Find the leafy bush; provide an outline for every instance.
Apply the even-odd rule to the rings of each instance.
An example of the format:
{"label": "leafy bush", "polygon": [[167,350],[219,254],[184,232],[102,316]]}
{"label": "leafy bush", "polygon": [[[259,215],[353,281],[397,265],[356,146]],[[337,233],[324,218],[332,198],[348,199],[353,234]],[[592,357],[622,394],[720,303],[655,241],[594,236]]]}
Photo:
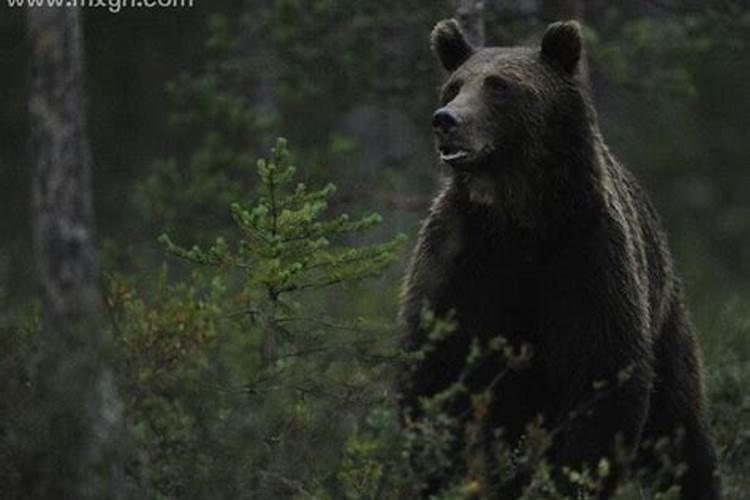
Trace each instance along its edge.
{"label": "leafy bush", "polygon": [[252,206],[231,205],[234,232],[203,248],[178,246],[167,236],[161,237],[169,252],[197,269],[187,281],[169,284],[164,270],[152,297],[145,297],[126,278],[113,278],[109,303],[118,340],[124,352],[125,391],[140,444],[145,449],[154,487],[165,498],[273,498],[345,489],[352,475],[335,471],[346,443],[351,451],[343,461],[352,461],[363,444],[350,436],[373,406],[387,400],[388,366],[395,356],[392,325],[352,315],[332,316],[330,288],[342,288],[352,296],[361,293],[358,281],[379,276],[397,257],[403,236],[380,244],[353,246],[347,243],[352,234],[367,232],[381,221],[376,213],[354,220],[345,214],[324,218],[334,188],[332,184],[316,191],[292,182],[295,172],[284,140],[279,140],[269,160],[258,161],[258,198]]}

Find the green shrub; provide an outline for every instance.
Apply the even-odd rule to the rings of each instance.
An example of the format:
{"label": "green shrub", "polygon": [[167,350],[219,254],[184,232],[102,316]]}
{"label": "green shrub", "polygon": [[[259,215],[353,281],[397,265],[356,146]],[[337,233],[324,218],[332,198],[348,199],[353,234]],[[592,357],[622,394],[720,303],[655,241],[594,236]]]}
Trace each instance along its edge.
{"label": "green shrub", "polygon": [[372,407],[387,400],[389,367],[396,353],[392,325],[353,315],[333,316],[329,291],[338,289],[355,296],[364,292],[358,282],[379,276],[396,258],[404,238],[398,237],[385,243],[355,246],[348,243],[351,234],[367,232],[381,221],[375,213],[355,220],[344,214],[325,217],[333,185],[314,191],[292,181],[295,173],[285,141],[279,140],[269,160],[258,161],[259,182],[257,200],[249,206],[231,205],[234,231],[206,246],[179,247],[167,235],[161,238],[169,252],[195,269],[188,279],[169,285],[165,270],[150,298],[123,278],[113,278],[109,303],[118,339],[125,355],[123,361],[124,385],[131,416],[156,489],[163,498],[279,498],[354,488],[345,473],[335,472],[347,445],[352,453],[342,460],[353,460],[359,446],[351,435]]}

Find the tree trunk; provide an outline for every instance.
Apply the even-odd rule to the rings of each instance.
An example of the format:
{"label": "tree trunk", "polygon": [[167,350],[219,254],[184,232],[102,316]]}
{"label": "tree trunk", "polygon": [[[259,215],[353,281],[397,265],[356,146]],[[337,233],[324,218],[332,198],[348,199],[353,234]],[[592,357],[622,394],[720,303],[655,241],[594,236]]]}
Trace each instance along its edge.
{"label": "tree trunk", "polygon": [[42,351],[34,386],[37,398],[33,416],[39,431],[24,470],[24,498],[110,499],[125,497],[125,491],[116,458],[121,444],[117,438],[122,428],[122,406],[117,396],[109,366],[111,342],[103,323],[93,233],[90,158],[85,116],[84,67],[80,10],[74,8],[30,7],[27,12],[29,46],[31,50],[29,107],[31,156],[33,169],[32,184],[34,247],[43,314]]}
{"label": "tree trunk", "polygon": [[485,0],[456,0],[456,12],[455,16],[459,23],[468,41],[475,47],[481,47],[485,45],[485,24],[484,20],[486,3]]}
{"label": "tree trunk", "polygon": [[28,12],[28,29],[31,51],[31,81],[30,104],[31,146],[33,173],[33,204],[36,262],[42,293],[45,333],[58,336],[62,326],[65,335],[72,335],[70,325],[97,323],[101,308],[92,233],[90,152],[85,130],[84,73],[79,10],[63,8],[30,8]]}

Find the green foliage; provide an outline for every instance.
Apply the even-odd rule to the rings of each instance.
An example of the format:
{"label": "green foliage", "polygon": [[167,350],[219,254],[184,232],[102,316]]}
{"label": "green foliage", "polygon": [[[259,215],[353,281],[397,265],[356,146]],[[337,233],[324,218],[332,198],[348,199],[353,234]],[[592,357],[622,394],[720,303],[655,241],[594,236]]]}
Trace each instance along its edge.
{"label": "green foliage", "polygon": [[[449,14],[452,10],[451,3],[444,0],[428,4],[412,0],[387,0],[376,2],[341,0],[283,0],[274,3],[270,13],[270,36],[275,48],[286,63],[276,68],[281,95],[298,104],[310,99],[318,99],[324,96],[335,96],[339,99],[360,98],[374,92],[387,93],[391,96],[406,93],[419,95],[423,92],[422,83],[429,79],[435,68],[427,53],[427,36],[436,20]],[[408,50],[414,53],[396,53],[400,50]]]}
{"label": "green foliage", "polygon": [[[208,374],[211,361],[211,350],[219,333],[217,319],[221,313],[223,291],[218,281],[205,291],[197,289],[194,284],[168,284],[166,266],[162,271],[148,300],[140,295],[133,283],[121,276],[111,276],[108,303],[111,321],[121,354],[120,383],[128,416],[133,425],[133,435],[146,459],[140,466],[148,471],[146,475],[161,498],[183,497],[187,489],[210,479],[216,472],[210,459],[214,446],[209,415],[201,409],[203,405],[212,406],[219,399],[208,387]],[[194,274],[192,282],[200,282],[199,276]]]}
{"label": "green foliage", "polygon": [[227,205],[242,200],[253,187],[256,152],[271,139],[270,133],[278,119],[271,111],[259,109],[252,104],[246,90],[257,82],[260,77],[251,65],[239,63],[234,55],[237,43],[225,18],[213,15],[208,22],[209,36],[206,44],[209,57],[204,67],[194,75],[181,74],[166,88],[175,110],[169,118],[181,141],[191,153],[185,157],[170,158],[156,162],[150,175],[136,185],[136,205],[143,216],[162,229],[166,228],[181,235],[201,236],[202,230],[215,235],[215,231],[228,228],[231,220],[225,215]]}
{"label": "green foliage", "polygon": [[[126,486],[110,473],[120,465],[128,463],[135,456],[117,425],[121,406],[111,399],[112,372],[102,361],[111,359],[111,351],[108,345],[91,339],[99,334],[87,325],[78,324],[74,328],[50,330],[42,327],[41,308],[35,306],[26,311],[19,311],[0,322],[0,377],[3,381],[0,405],[0,496],[10,499],[53,498],[78,494],[82,484],[96,498],[107,497],[112,489]],[[93,433],[96,440],[106,435],[106,440],[97,453],[92,453]],[[102,422],[100,406],[106,411],[106,422]],[[123,498],[130,498],[131,491],[122,491]]]}
{"label": "green foliage", "polygon": [[[475,342],[467,354],[464,370],[453,384],[434,396],[421,399],[417,419],[407,415],[402,432],[403,452],[408,458],[413,486],[427,478],[439,478],[447,486],[433,499],[448,500],[494,498],[498,491],[514,491],[520,479],[525,486],[512,494],[512,498],[527,500],[580,500],[597,498],[616,468],[630,470],[631,476],[617,485],[612,500],[641,500],[643,489],[655,500],[676,500],[681,497],[679,487],[670,483],[671,479],[684,473],[684,464],[673,463],[670,451],[682,438],[680,431],[653,444],[651,451],[661,464],[657,472],[632,469],[628,454],[622,449],[612,457],[602,460],[591,469],[556,468],[546,460],[555,436],[567,425],[586,413],[589,406],[612,386],[603,382],[595,382],[593,395],[570,413],[569,420],[552,425],[541,418],[528,422],[523,435],[515,445],[505,441],[501,430],[488,429],[485,421],[492,403],[492,388],[511,372],[526,370],[533,361],[534,353],[529,345],[514,346],[500,336],[483,346]],[[747,483],[740,472],[748,463],[748,447],[747,392],[742,384],[748,372],[746,367],[733,366],[718,383],[714,381],[715,425],[719,430],[720,458],[727,498],[741,498]],[[451,318],[439,318],[426,309],[422,318],[423,327],[430,331],[428,344],[408,358],[417,363],[431,353],[435,345],[456,332]],[[469,382],[474,370],[486,364],[490,360],[497,368],[497,374],[487,387],[478,392],[472,392]],[[630,378],[630,370],[622,370],[614,383],[624,383]],[[459,475],[449,476],[456,464],[462,467]],[[466,407],[468,400],[471,410],[458,414],[454,409]],[[493,446],[488,446],[488,432],[494,432]],[[728,462],[730,456],[740,462]],[[742,328],[748,327],[745,319]]]}
{"label": "green foliage", "polygon": [[409,469],[403,453],[402,431],[393,407],[389,405],[382,405],[373,409],[370,413],[348,438],[344,450],[343,456],[336,473],[344,498],[355,500],[379,500],[404,498],[406,492],[413,491],[414,478]]}
{"label": "green foliage", "polygon": [[604,42],[592,32],[589,39],[593,54],[602,64],[608,76],[619,85],[635,90],[651,97],[680,97],[687,98],[696,97],[695,74],[699,69],[697,65],[701,58],[715,48],[715,41],[707,32],[701,18],[691,18],[684,19],[667,19],[637,18],[622,25],[619,36]]}
{"label": "green foliage", "polygon": [[709,387],[711,398],[713,421],[717,442],[726,498],[742,498],[750,488],[750,479],[746,473],[750,464],[750,375],[750,310],[748,302],[735,298],[727,301],[714,315],[714,319],[705,326],[708,349],[706,355],[709,372]]}
{"label": "green foliage", "polygon": [[237,204],[232,204],[232,215],[242,237],[231,247],[223,237],[205,250],[198,247],[187,249],[174,245],[167,236],[161,238],[172,253],[193,263],[243,271],[247,276],[245,301],[250,305],[256,297],[254,291],[259,289],[274,301],[281,299],[283,294],[326,287],[335,284],[379,275],[394,259],[396,249],[404,242],[403,236],[384,244],[354,248],[337,244],[331,239],[369,230],[382,221],[379,215],[373,214],[352,221],[346,213],[329,220],[320,220],[328,206],[328,198],[336,191],[332,183],[319,190],[309,191],[304,184],[291,185],[296,168],[289,164],[290,160],[285,141],[280,140],[274,149],[270,161],[258,161],[260,180],[259,202],[247,210]]}
{"label": "green foliage", "polygon": [[695,100],[707,86],[701,83],[702,76],[712,71],[705,61],[725,53],[736,53],[746,48],[750,26],[750,18],[738,1],[708,0],[699,6],[691,7],[679,7],[675,4],[659,3],[664,15],[633,15],[633,8],[624,5],[618,6],[612,5],[602,9],[595,24],[587,27],[587,46],[594,63],[606,77],[621,87],[634,91],[650,100]]}
{"label": "green foliage", "polygon": [[[376,482],[385,474],[373,460],[361,456],[375,452],[378,445],[349,436],[370,406],[386,402],[387,361],[396,355],[391,325],[350,315],[337,320],[325,303],[334,289],[344,287],[350,295],[360,293],[359,281],[380,275],[396,259],[404,237],[378,244],[354,246],[348,243],[353,235],[369,231],[381,221],[375,213],[354,220],[345,214],[325,217],[334,188],[331,184],[315,191],[294,182],[295,170],[284,140],[279,140],[269,159],[257,162],[259,176],[256,203],[246,207],[234,203],[231,208],[235,230],[205,247],[181,247],[165,235],[161,238],[169,252],[197,269],[186,282],[169,283],[164,270],[151,297],[146,298],[124,279],[113,278],[109,304],[118,339],[125,352],[125,387],[137,434],[147,455],[153,483],[163,498],[232,498],[283,497],[357,487],[352,475],[362,473],[353,465],[369,459],[371,466],[367,481]],[[351,473],[334,473],[343,450]]]}
{"label": "green foliage", "polygon": [[[393,84],[398,75],[413,73],[416,63],[427,80],[435,69],[428,58],[426,40],[432,22],[424,9],[409,9],[397,2],[392,5],[364,4],[366,8],[345,1],[315,2],[311,9],[307,2],[286,1],[252,8],[262,23],[257,35],[263,57],[283,59],[285,64],[270,64],[273,60],[258,62],[242,51],[240,24],[217,14],[208,21],[209,38],[206,46],[207,62],[195,73],[178,75],[166,88],[173,106],[170,121],[176,133],[178,150],[187,152],[158,160],[145,178],[136,182],[135,204],[138,211],[152,226],[184,238],[204,239],[223,234],[232,224],[226,206],[243,200],[255,187],[255,158],[265,153],[265,146],[282,131],[297,139],[299,154],[306,159],[305,179],[318,180],[336,178],[340,185],[354,182],[350,163],[356,163],[361,153],[356,142],[340,129],[342,118],[369,93],[378,92],[389,102],[398,94],[404,106],[434,102],[432,94],[404,88],[405,82]],[[379,75],[382,63],[398,59],[378,49],[377,39],[387,35],[392,14],[391,6],[403,14],[391,21],[415,37],[410,46],[422,48],[408,57],[404,68]],[[350,19],[349,12],[356,18],[341,30],[327,29],[329,19]],[[384,82],[400,87],[396,93]],[[320,164],[328,165],[323,176]],[[318,41],[311,45],[308,37]]]}

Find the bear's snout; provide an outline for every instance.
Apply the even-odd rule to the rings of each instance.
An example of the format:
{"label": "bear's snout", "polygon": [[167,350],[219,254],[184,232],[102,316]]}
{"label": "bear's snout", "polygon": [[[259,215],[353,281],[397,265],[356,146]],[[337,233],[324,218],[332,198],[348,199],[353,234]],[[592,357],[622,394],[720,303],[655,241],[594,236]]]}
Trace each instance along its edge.
{"label": "bear's snout", "polygon": [[465,163],[473,157],[473,149],[470,144],[460,132],[463,125],[463,120],[457,111],[445,105],[434,113],[432,122],[433,128],[437,141],[437,148],[441,158],[444,162],[454,166]]}
{"label": "bear's snout", "polygon": [[460,123],[460,119],[456,113],[446,107],[444,107],[439,109],[434,113],[432,121],[433,128],[436,133],[446,135],[454,131]]}

